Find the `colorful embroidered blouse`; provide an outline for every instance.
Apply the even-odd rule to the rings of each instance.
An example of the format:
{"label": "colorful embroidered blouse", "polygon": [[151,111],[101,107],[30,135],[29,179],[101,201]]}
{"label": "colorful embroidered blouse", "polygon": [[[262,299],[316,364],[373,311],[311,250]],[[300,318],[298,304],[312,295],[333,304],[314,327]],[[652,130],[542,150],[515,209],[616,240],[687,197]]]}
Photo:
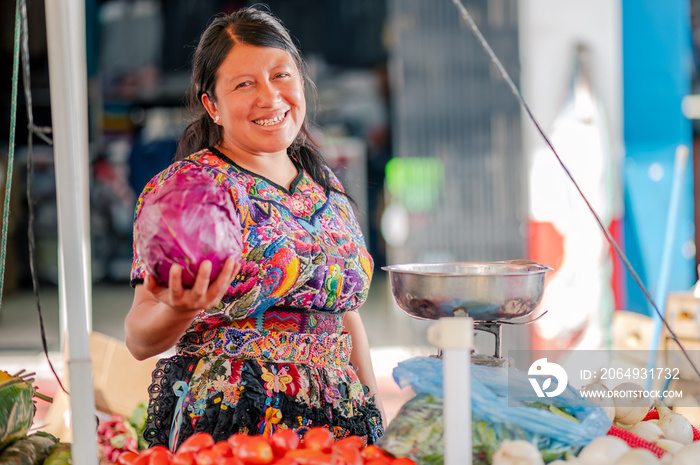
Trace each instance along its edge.
{"label": "colorful embroidered blouse", "polygon": [[[363,236],[347,198],[335,192],[326,192],[297,164],[298,174],[288,190],[263,177],[241,168],[216,149],[206,149],[172,165],[149,181],[139,199],[136,210],[137,219],[144,197],[155,191],[176,172],[193,169],[203,170],[211,175],[233,198],[243,230],[243,256],[241,269],[218,306],[204,311],[196,318],[187,333],[205,331],[228,325],[234,320],[260,316],[270,307],[309,309],[337,314],[358,308],[366,300],[373,270],[373,262],[365,246]],[[131,276],[132,286],[144,281],[145,269],[135,252]],[[342,191],[342,185],[332,173],[327,173],[334,188]],[[325,328],[332,332],[338,328]]]}

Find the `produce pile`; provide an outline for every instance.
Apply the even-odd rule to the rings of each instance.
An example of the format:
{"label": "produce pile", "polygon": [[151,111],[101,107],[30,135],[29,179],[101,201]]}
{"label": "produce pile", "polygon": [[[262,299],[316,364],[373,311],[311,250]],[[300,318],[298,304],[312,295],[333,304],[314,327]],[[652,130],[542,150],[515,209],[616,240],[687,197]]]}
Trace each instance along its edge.
{"label": "produce pile", "polygon": [[37,392],[32,383],[33,379],[28,375],[23,376],[20,371],[16,376],[0,370],[0,465],[60,465],[70,463],[64,460],[66,449],[70,455],[70,445],[60,442],[56,437],[44,432],[29,433],[36,411],[35,398],[50,401],[52,400]]}
{"label": "produce pile", "polygon": [[129,418],[125,418],[120,415],[112,415],[106,420],[100,421],[97,429],[98,451],[101,465],[107,465],[116,463],[118,458],[123,452],[130,451],[135,452],[146,449],[148,445],[143,436],[147,414],[147,405],[144,403],[140,403]]}
{"label": "produce pile", "polygon": [[215,442],[209,433],[196,433],[184,441],[173,455],[168,448],[161,446],[155,446],[139,453],[133,452],[123,452],[116,461],[121,465],[260,465],[322,465],[326,464],[341,465],[417,465],[410,458],[394,458],[375,445],[364,445],[363,439],[357,436],[350,436],[336,440],[327,428],[319,427],[312,427],[305,432],[302,438],[290,429],[278,430],[268,437],[234,434],[224,441]]}

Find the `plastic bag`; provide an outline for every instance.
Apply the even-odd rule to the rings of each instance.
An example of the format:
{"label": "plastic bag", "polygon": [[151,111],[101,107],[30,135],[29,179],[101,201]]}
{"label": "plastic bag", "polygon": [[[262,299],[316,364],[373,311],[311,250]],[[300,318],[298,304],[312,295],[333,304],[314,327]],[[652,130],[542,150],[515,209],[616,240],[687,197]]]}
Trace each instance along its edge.
{"label": "plastic bag", "polygon": [[[490,463],[491,456],[503,439],[525,439],[538,446],[546,462],[573,454],[593,439],[606,434],[612,422],[604,411],[579,395],[573,388],[569,387],[559,396],[545,399],[556,409],[535,408],[528,404],[542,403],[543,399],[536,396],[526,372],[512,368],[491,367],[471,365],[471,386],[474,463]],[[435,458],[435,448],[442,448],[442,360],[434,357],[417,357],[399,363],[393,372],[394,379],[401,388],[411,387],[417,395],[403,406],[380,440],[379,445],[394,455],[408,456],[419,463],[442,463]],[[411,428],[418,430],[430,428],[434,434],[428,434],[424,444],[418,444],[426,434],[410,432]],[[428,410],[438,418],[432,420],[426,420]],[[561,414],[564,408],[567,415]]]}

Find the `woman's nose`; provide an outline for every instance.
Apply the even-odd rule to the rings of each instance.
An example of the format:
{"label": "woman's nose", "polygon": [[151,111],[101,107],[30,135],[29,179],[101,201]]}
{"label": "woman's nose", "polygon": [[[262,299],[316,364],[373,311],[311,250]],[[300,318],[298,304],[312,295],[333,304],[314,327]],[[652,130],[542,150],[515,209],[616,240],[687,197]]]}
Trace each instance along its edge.
{"label": "woman's nose", "polygon": [[272,83],[268,82],[263,82],[257,86],[258,93],[257,98],[257,104],[262,107],[270,106],[275,103],[280,99],[280,92]]}

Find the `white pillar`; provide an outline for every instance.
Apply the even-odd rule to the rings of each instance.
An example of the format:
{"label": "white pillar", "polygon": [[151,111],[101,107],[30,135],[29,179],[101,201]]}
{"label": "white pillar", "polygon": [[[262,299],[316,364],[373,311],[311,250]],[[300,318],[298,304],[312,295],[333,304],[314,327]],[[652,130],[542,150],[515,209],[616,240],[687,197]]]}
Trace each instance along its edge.
{"label": "white pillar", "polygon": [[51,103],[58,215],[59,259],[59,284],[61,327],[61,342],[67,347],[73,434],[72,457],[74,465],[98,464],[95,405],[88,335],[91,330],[91,297],[89,214],[87,102],[87,75],[85,37],[85,6],[83,0],[45,0],[49,62]]}

